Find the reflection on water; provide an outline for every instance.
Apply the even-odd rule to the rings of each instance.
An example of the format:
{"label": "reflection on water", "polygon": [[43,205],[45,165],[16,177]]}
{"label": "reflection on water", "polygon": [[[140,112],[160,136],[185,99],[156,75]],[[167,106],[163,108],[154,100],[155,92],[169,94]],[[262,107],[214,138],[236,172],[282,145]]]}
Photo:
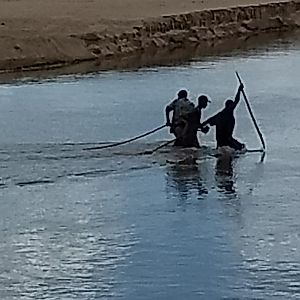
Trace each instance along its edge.
{"label": "reflection on water", "polygon": [[[296,41],[281,41],[267,51],[261,48],[259,54],[243,52],[237,57],[226,56],[175,67],[142,70],[135,72],[113,72],[39,82],[0,85],[0,243],[0,298],[4,300],[25,299],[276,299],[296,299],[300,297],[299,272],[300,228],[299,224],[300,130],[297,120],[300,112],[299,87],[300,52]],[[103,143],[130,138],[162,124],[164,116],[163,109],[179,88],[188,87],[192,100],[200,92],[209,94],[212,100],[204,118],[219,110],[227,96],[231,96],[236,85],[234,70],[239,70],[246,83],[247,94],[268,143],[268,157],[263,160],[258,153],[248,153],[235,157],[229,155],[213,156],[214,132],[201,136],[202,150],[165,147],[151,155],[141,155],[144,151],[154,149],[170,138],[168,130],[162,130],[146,139],[120,147],[95,151],[83,150]],[[250,148],[257,148],[259,143],[242,100],[237,111],[236,135],[244,140]]]}
{"label": "reflection on water", "polygon": [[231,154],[227,155],[221,155],[223,156],[217,158],[216,165],[215,170],[216,168],[216,177],[215,175],[217,185],[221,191],[222,191],[229,194],[235,194],[235,177],[233,167],[233,162],[234,164],[233,158]]}
{"label": "reflection on water", "polygon": [[167,193],[171,193],[172,197],[176,198],[181,202],[179,203],[183,204],[190,200],[192,193],[196,192],[198,199],[203,199],[203,195],[208,193],[207,187],[205,185],[205,180],[201,171],[201,165],[184,166],[180,165],[171,166],[167,167],[167,173],[166,171],[167,179]]}

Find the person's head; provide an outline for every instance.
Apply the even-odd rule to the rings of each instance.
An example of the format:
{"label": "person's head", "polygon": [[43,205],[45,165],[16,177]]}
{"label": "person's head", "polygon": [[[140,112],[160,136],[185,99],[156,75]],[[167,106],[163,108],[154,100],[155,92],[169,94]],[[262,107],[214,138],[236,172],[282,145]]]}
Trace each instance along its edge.
{"label": "person's head", "polygon": [[207,96],[203,95],[202,95],[198,97],[198,104],[199,108],[201,108],[205,109],[207,106],[208,102],[210,102]]}
{"label": "person's head", "polygon": [[178,99],[185,98],[187,98],[188,94],[186,90],[182,89],[184,90],[180,90],[177,95],[178,97]]}
{"label": "person's head", "polygon": [[226,109],[231,109],[232,108],[234,104],[233,100],[229,99],[227,101],[226,99],[225,106]]}

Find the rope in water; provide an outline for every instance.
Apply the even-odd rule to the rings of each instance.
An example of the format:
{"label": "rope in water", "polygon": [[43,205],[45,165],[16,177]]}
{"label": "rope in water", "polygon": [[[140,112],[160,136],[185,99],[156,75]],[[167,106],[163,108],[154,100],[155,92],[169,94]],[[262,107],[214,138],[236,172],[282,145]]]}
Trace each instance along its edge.
{"label": "rope in water", "polygon": [[171,140],[170,140],[158,146],[152,150],[147,150],[139,154],[145,154],[143,155],[152,154],[162,148],[172,143],[173,142],[175,142],[176,138]]}
{"label": "rope in water", "polygon": [[142,134],[126,140],[110,144],[101,146],[85,148],[82,150],[98,150],[107,148],[111,148],[122,145],[129,143],[136,140],[140,139],[158,131],[167,126],[164,124],[152,130]]}

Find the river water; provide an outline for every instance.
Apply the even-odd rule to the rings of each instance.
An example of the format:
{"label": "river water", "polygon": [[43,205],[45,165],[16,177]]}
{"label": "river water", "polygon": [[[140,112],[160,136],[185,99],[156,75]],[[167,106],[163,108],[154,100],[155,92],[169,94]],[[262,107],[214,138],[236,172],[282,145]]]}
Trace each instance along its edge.
{"label": "river water", "polygon": [[[300,173],[299,146],[300,128],[298,117],[300,113],[300,44],[294,39],[278,39],[273,44],[244,51],[240,49],[220,57],[207,57],[177,66],[146,68],[134,71],[94,73],[82,76],[64,76],[40,80],[26,79],[0,85],[0,296],[1,300],[26,299],[273,299],[300,299],[300,260],[299,183]],[[223,107],[224,99],[234,96],[237,85],[234,70],[239,71],[245,83],[245,90],[267,144],[267,154],[263,161],[260,154],[250,153],[235,158],[230,162],[209,155],[214,146],[214,130],[199,139],[206,147],[201,152],[191,149],[174,151],[171,147],[165,147],[151,155],[141,155],[143,151],[153,149],[170,138],[167,128],[133,143],[110,149],[96,150],[84,150],[87,148],[132,137],[164,124],[164,108],[181,88],[187,88],[193,101],[201,93],[209,95],[212,101],[204,114],[204,119]],[[260,142],[242,100],[236,111],[237,124],[235,135],[250,148],[260,148]],[[181,160],[192,155],[197,158],[196,164],[180,164]]]}

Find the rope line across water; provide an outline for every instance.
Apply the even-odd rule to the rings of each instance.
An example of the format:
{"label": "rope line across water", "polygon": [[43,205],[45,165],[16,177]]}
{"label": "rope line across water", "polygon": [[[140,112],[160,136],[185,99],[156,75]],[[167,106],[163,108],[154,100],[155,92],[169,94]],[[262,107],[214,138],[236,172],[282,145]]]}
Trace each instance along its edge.
{"label": "rope line across water", "polygon": [[110,148],[126,144],[139,139],[145,137],[162,129],[167,126],[164,124],[152,130],[142,134],[126,140],[118,142],[115,143],[102,146],[92,147],[82,149],[85,150],[98,150],[108,148]]}

